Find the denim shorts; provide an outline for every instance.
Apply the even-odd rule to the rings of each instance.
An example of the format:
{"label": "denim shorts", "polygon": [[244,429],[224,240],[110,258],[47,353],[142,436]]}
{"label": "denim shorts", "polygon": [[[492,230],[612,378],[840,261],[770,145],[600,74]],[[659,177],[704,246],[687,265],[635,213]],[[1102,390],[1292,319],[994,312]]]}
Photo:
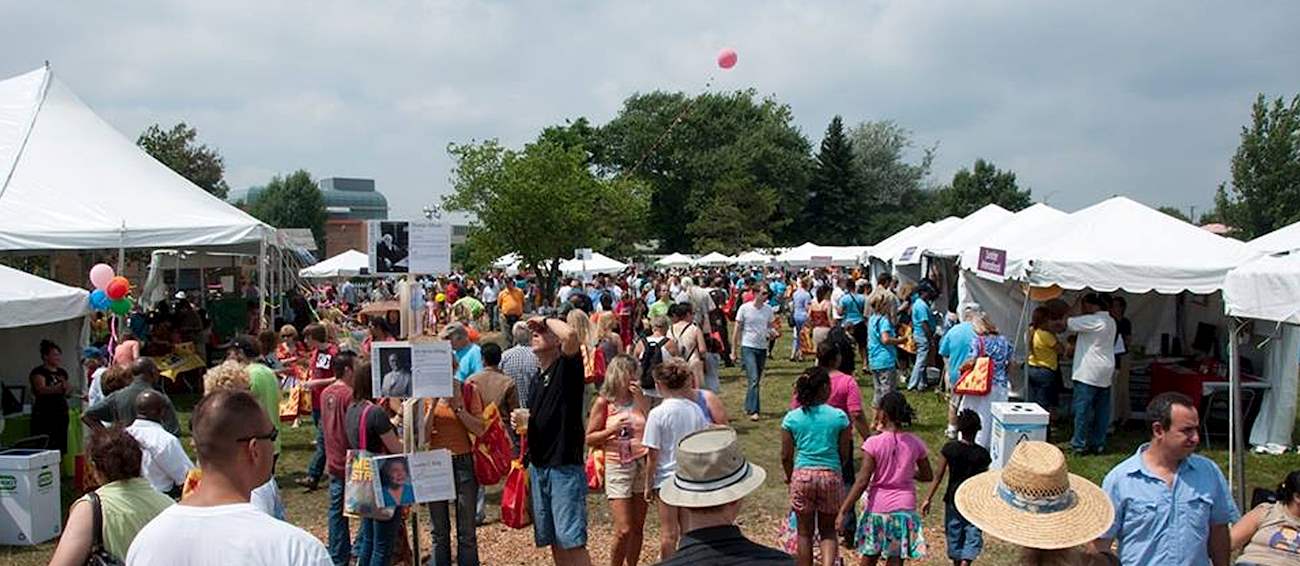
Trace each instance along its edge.
{"label": "denim shorts", "polygon": [[946,503],[944,527],[947,546],[947,554],[950,559],[955,561],[962,560],[974,561],[981,553],[983,544],[982,531],[973,525],[962,516],[953,503]]}
{"label": "denim shorts", "polygon": [[585,546],[587,541],[587,518],[586,499],[588,490],[586,474],[583,464],[553,467],[529,466],[535,544],[538,548],[554,545],[566,550]]}

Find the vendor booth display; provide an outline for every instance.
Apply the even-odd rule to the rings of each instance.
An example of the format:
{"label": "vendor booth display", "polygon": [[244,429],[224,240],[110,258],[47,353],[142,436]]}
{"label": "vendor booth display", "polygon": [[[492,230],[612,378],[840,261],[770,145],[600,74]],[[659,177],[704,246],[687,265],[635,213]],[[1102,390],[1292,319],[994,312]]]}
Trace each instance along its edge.
{"label": "vendor booth display", "polygon": [[369,257],[365,253],[354,250],[348,250],[318,263],[299,270],[299,277],[306,279],[328,279],[358,277],[368,266]]}

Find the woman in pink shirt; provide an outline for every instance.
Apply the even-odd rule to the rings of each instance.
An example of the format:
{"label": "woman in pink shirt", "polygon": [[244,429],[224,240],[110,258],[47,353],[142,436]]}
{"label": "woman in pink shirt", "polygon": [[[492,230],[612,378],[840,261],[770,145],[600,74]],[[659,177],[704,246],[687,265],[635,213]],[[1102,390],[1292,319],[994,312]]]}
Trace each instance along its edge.
{"label": "woman in pink shirt", "polygon": [[140,354],[140,343],[129,330],[123,330],[120,337],[120,341],[113,351],[113,362],[116,366],[127,368],[131,367]]}
{"label": "woman in pink shirt", "polygon": [[888,565],[901,565],[904,561],[924,558],[926,550],[920,517],[916,510],[916,482],[932,482],[933,474],[927,455],[927,447],[921,439],[899,429],[911,424],[914,412],[900,392],[890,392],[882,398],[876,416],[879,433],[863,442],[864,460],[853,487],[841,506],[836,526],[838,532],[843,526],[845,513],[850,512],[865,490],[864,510],[857,524],[856,545],[865,565],[874,566],[883,557]]}

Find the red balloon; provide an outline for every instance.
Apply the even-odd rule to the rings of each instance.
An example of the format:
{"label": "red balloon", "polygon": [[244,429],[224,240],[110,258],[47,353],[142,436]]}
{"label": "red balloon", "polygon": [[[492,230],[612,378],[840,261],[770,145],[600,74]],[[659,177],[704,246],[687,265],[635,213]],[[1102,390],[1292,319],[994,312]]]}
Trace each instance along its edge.
{"label": "red balloon", "polygon": [[735,50],[731,48],[724,48],[719,53],[717,59],[718,66],[724,69],[731,69],[737,63],[738,56]]}
{"label": "red balloon", "polygon": [[106,285],[105,292],[111,300],[116,300],[121,299],[126,296],[129,292],[130,285],[128,279],[122,276],[116,276]]}

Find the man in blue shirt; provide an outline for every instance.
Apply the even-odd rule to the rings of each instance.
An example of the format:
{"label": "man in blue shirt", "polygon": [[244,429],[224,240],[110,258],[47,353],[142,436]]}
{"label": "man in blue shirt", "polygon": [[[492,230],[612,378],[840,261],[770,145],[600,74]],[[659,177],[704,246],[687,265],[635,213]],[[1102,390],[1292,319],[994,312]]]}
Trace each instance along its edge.
{"label": "man in blue shirt", "polygon": [[451,346],[458,365],[454,376],[457,383],[463,383],[471,376],[483,370],[483,362],[480,347],[469,340],[466,328],[460,323],[452,322],[441,332],[440,337],[451,342]]}
{"label": "man in blue shirt", "polygon": [[915,294],[911,307],[912,330],[915,347],[915,360],[907,386],[907,390],[922,391],[927,387],[926,376],[930,347],[935,327],[932,316],[931,303],[938,295],[932,281],[928,279],[922,279]]}
{"label": "man in blue shirt", "polygon": [[1230,524],[1239,520],[1240,516],[1222,472],[1212,460],[1194,453],[1199,443],[1199,414],[1191,399],[1180,393],[1168,392],[1157,396],[1148,404],[1147,413],[1152,433],[1150,442],[1139,447],[1136,453],[1113,468],[1101,484],[1113,503],[1115,518],[1110,530],[1094,543],[1098,549],[1108,549],[1113,541],[1118,541],[1118,554],[1124,566],[1159,564],[1163,566],[1227,566],[1230,558]]}
{"label": "man in blue shirt", "polygon": [[[960,368],[969,356],[977,337],[971,320],[982,311],[977,303],[969,303],[963,306],[961,314],[962,322],[954,326],[944,333],[940,341],[938,352],[945,360],[945,373],[949,390],[955,385],[960,376]],[[954,395],[949,398],[948,425],[945,433],[948,438],[955,439],[957,431],[956,426],[956,403],[960,398]]]}
{"label": "man in blue shirt", "polygon": [[865,323],[867,315],[867,298],[864,293],[868,282],[864,280],[859,280],[853,290],[847,290],[840,299],[839,304],[843,325],[853,338],[858,347],[860,357],[866,362],[867,354],[868,331]]}

